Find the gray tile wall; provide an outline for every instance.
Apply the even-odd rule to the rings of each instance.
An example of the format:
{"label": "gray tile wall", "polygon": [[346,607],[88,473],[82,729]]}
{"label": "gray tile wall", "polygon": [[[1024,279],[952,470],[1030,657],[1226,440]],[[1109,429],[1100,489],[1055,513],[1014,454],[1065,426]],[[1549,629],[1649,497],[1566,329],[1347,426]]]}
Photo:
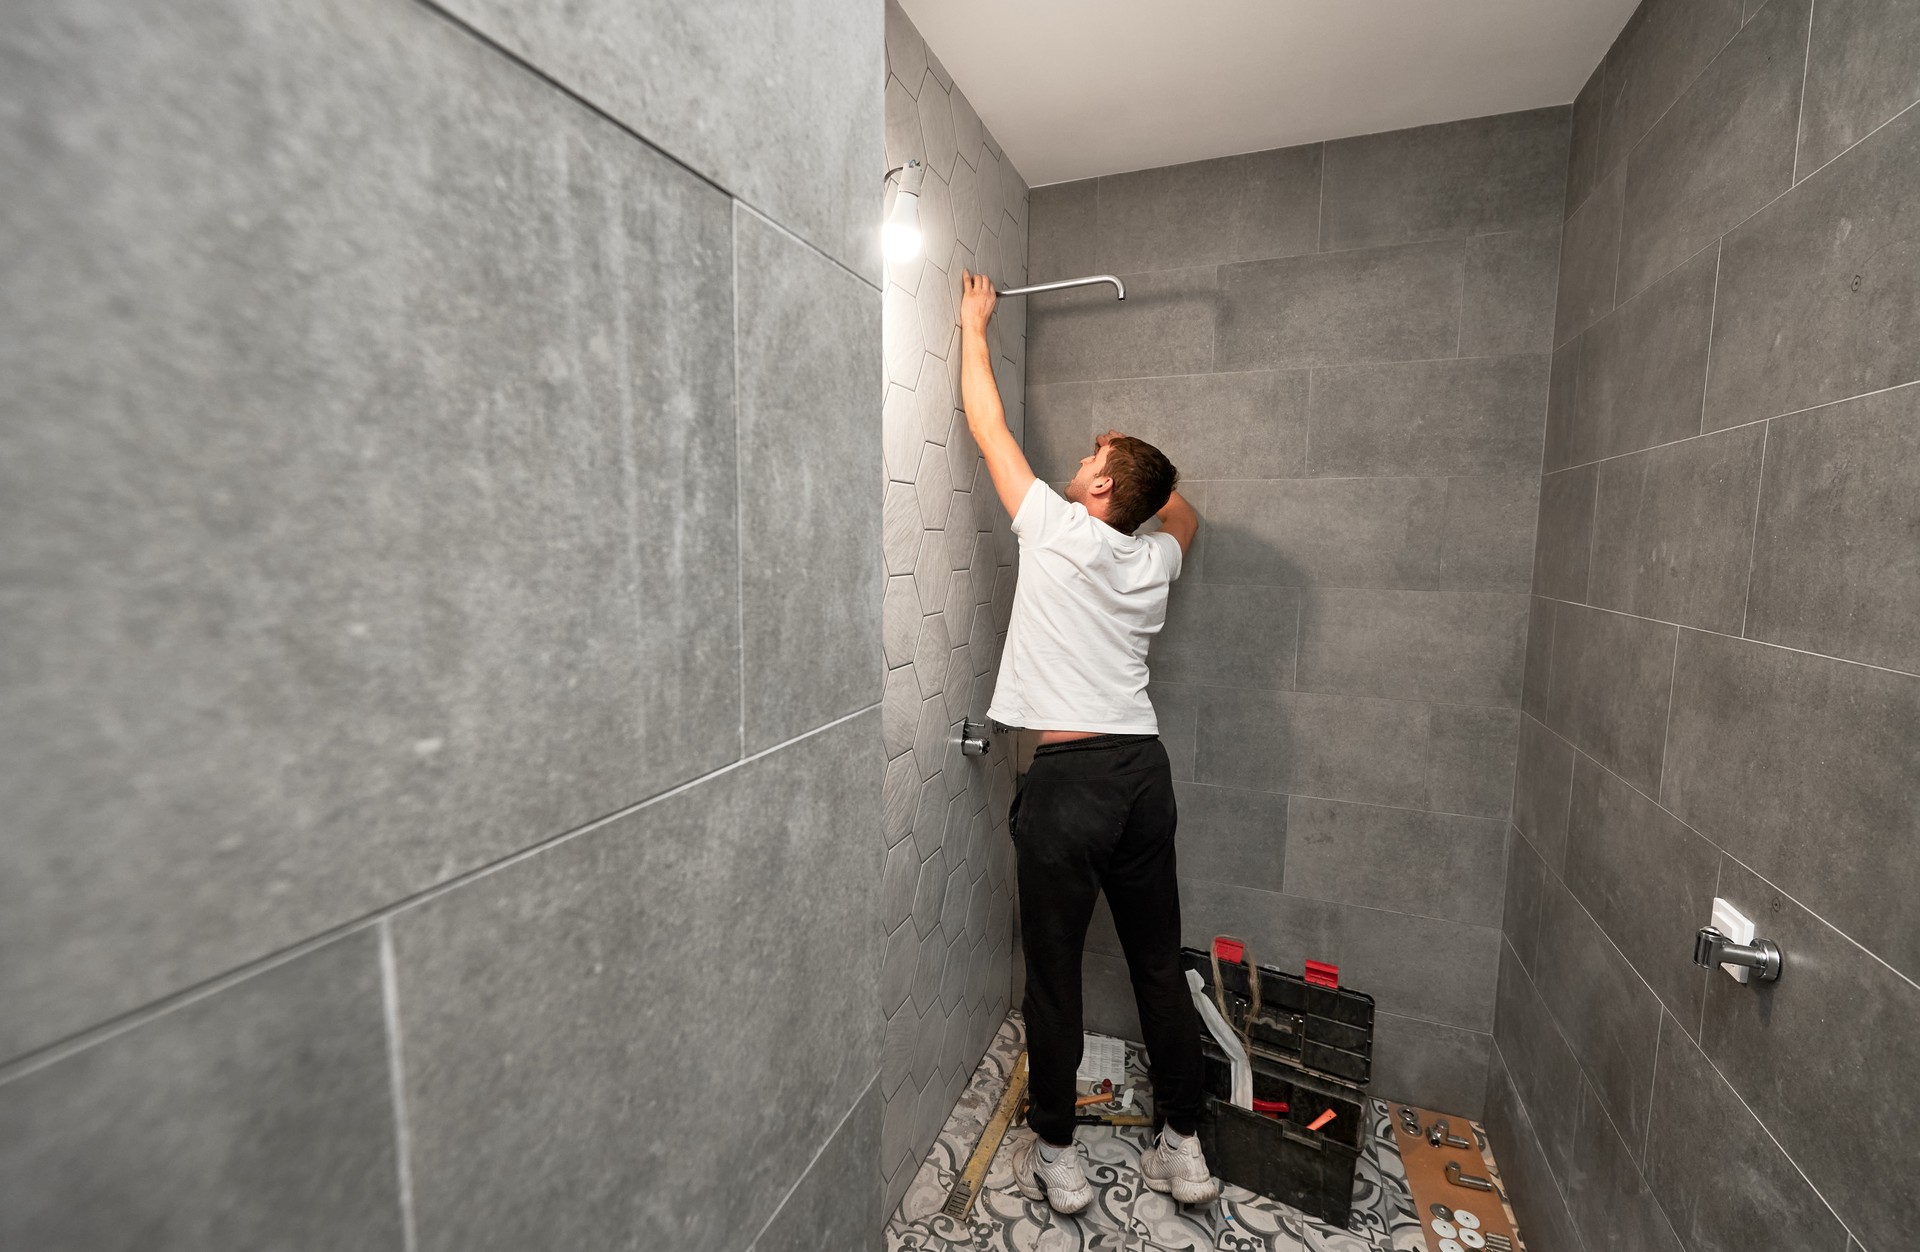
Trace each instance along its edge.
{"label": "gray tile wall", "polygon": [[[1531,1248],[1888,1250],[1911,1246],[1919,1223],[1910,1177],[1920,1158],[1920,854],[1920,358],[1914,351],[1920,268],[1911,247],[1920,163],[1920,9],[1895,0],[1645,0],[1576,102],[1506,903],[1489,1115]],[[1689,947],[1716,894],[1741,906],[1786,953],[1778,984],[1746,986],[1691,966]]]}
{"label": "gray tile wall", "polygon": [[[1308,957],[1340,963],[1345,979],[1378,999],[1377,1091],[1472,1115],[1481,1113],[1495,1015],[1511,783],[1520,736],[1539,472],[1548,403],[1570,111],[1560,107],[1045,187],[1033,193],[1032,277],[1036,282],[1109,270],[1124,275],[1129,299],[1070,294],[1033,300],[1025,444],[1039,474],[1058,481],[1110,426],[1154,441],[1170,455],[1204,520],[1151,657],[1153,694],[1179,782],[1183,908],[1188,940],[1237,932],[1261,960],[1296,969]],[[1123,1032],[1137,1028],[1111,925],[1096,928],[1087,956],[1089,1023]]]}
{"label": "gray tile wall", "polygon": [[0,517],[4,530],[0,770],[0,1246],[29,1248],[769,1246],[860,1245],[880,1229],[881,936],[871,929],[882,882],[882,281],[874,240],[883,161],[883,23],[878,5],[838,0],[763,7],[337,0],[322,4],[59,1],[0,22],[0,177],[6,185]]}
{"label": "gray tile wall", "polygon": [[[920,206],[926,254],[907,264],[889,264],[884,295],[887,381],[883,425],[887,469],[884,734],[888,759],[885,789],[885,863],[878,922],[886,949],[879,990],[886,1024],[879,1094],[883,1112],[878,1157],[890,1212],[911,1181],[1009,1007],[1013,942],[1012,846],[1004,823],[1012,790],[1010,743],[996,742],[989,756],[969,759],[957,750],[960,725],[967,717],[984,723],[1012,599],[1014,551],[1009,523],[959,409],[959,295],[962,269],[988,273],[1004,285],[1017,285],[1026,272],[1028,187],[903,12],[890,0],[886,6],[888,166],[918,157],[928,164]],[[988,332],[996,373],[1013,428],[1020,429],[1026,352],[1023,299],[1004,301]]]}

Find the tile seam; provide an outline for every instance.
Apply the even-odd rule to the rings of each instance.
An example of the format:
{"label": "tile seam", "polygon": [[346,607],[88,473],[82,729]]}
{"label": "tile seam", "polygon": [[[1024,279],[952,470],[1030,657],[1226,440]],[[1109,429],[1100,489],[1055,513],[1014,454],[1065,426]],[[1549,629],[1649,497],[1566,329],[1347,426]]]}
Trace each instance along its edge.
{"label": "tile seam", "polygon": [[877,701],[749,756],[722,765],[652,795],[417,891],[187,986],[176,989],[0,1063],[0,1086],[31,1074],[270,971],[436,899],[715,780],[880,709]]}
{"label": "tile seam", "polygon": [[[542,68],[443,6],[440,0],[410,0],[575,104],[642,144],[649,150],[718,192],[767,216],[735,190],[647,136],[638,129],[563,80]],[[876,292],[883,291],[885,279],[875,282],[812,242],[796,234],[797,241]]]}

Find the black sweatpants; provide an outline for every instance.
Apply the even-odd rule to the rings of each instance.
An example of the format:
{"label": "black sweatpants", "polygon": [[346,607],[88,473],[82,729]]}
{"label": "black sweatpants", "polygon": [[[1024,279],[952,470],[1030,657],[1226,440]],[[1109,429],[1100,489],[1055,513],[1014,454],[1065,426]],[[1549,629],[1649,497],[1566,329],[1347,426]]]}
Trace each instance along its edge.
{"label": "black sweatpants", "polygon": [[1157,1113],[1179,1133],[1193,1134],[1203,1102],[1199,1023],[1180,962],[1180,924],[1174,848],[1176,809],[1168,756],[1156,736],[1103,735],[1039,748],[1013,802],[1010,821],[1017,852],[1018,884],[1026,974],[1023,1010],[1027,1030],[1032,1108],[1028,1123],[1045,1141],[1069,1144],[1075,1130],[1075,1077],[1082,1051],[1082,951],[1096,897],[1104,888],[1128,965],[1149,1060]]}

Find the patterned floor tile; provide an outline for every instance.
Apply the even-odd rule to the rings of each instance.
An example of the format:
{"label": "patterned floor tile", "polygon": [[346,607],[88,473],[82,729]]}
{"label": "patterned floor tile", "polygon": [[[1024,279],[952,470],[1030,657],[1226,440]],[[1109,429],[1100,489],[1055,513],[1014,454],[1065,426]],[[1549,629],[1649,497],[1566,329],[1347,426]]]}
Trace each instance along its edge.
{"label": "patterned floor tile", "polygon": [[[1023,1127],[1010,1134],[990,1165],[985,1188],[965,1221],[954,1221],[939,1210],[992,1112],[1024,1045],[1024,1030],[1016,1011],[1004,1022],[927,1159],[923,1162],[886,1230],[887,1252],[1414,1252],[1422,1247],[1420,1224],[1412,1208],[1386,1105],[1373,1101],[1373,1135],[1357,1169],[1351,1230],[1341,1230],[1291,1208],[1233,1186],[1224,1187],[1220,1201],[1205,1207],[1185,1207],[1144,1187],[1137,1167],[1149,1133],[1144,1129],[1083,1127],[1077,1138],[1097,1197],[1088,1211],[1073,1217],[1058,1216],[1045,1203],[1023,1200],[1014,1184],[1008,1156]],[[1129,1048],[1129,1065],[1137,1090],[1145,1091],[1145,1071],[1138,1049]]]}

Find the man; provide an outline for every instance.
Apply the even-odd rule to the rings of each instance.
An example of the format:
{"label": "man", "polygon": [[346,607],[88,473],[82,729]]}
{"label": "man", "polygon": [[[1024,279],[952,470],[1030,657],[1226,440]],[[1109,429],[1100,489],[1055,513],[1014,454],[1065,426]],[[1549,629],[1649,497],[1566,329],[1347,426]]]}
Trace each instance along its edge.
{"label": "man", "polygon": [[[968,423],[1021,546],[1015,604],[989,717],[1039,733],[1039,745],[1011,811],[1027,977],[1023,1011],[1027,1025],[1033,1138],[1015,1144],[1013,1164],[1022,1193],[1068,1215],[1086,1208],[1094,1195],[1074,1148],[1076,1078],[1082,1043],[1081,959],[1084,937],[1097,896],[1104,888],[1129,967],[1163,1128],[1140,1162],[1147,1185],[1184,1203],[1208,1203],[1219,1193],[1194,1134],[1204,1098],[1198,1020],[1179,958],[1180,932],[1174,849],[1176,814],[1170,768],[1146,689],[1148,644],[1164,623],[1168,592],[1199,525],[1195,512],[1174,490],[1178,473],[1158,448],[1115,432],[1099,437],[1062,497],[1037,479],[1006,424],[984,335],[997,297],[988,277],[963,273],[962,392]],[[1157,515],[1159,531],[1140,535],[1137,528]]]}

